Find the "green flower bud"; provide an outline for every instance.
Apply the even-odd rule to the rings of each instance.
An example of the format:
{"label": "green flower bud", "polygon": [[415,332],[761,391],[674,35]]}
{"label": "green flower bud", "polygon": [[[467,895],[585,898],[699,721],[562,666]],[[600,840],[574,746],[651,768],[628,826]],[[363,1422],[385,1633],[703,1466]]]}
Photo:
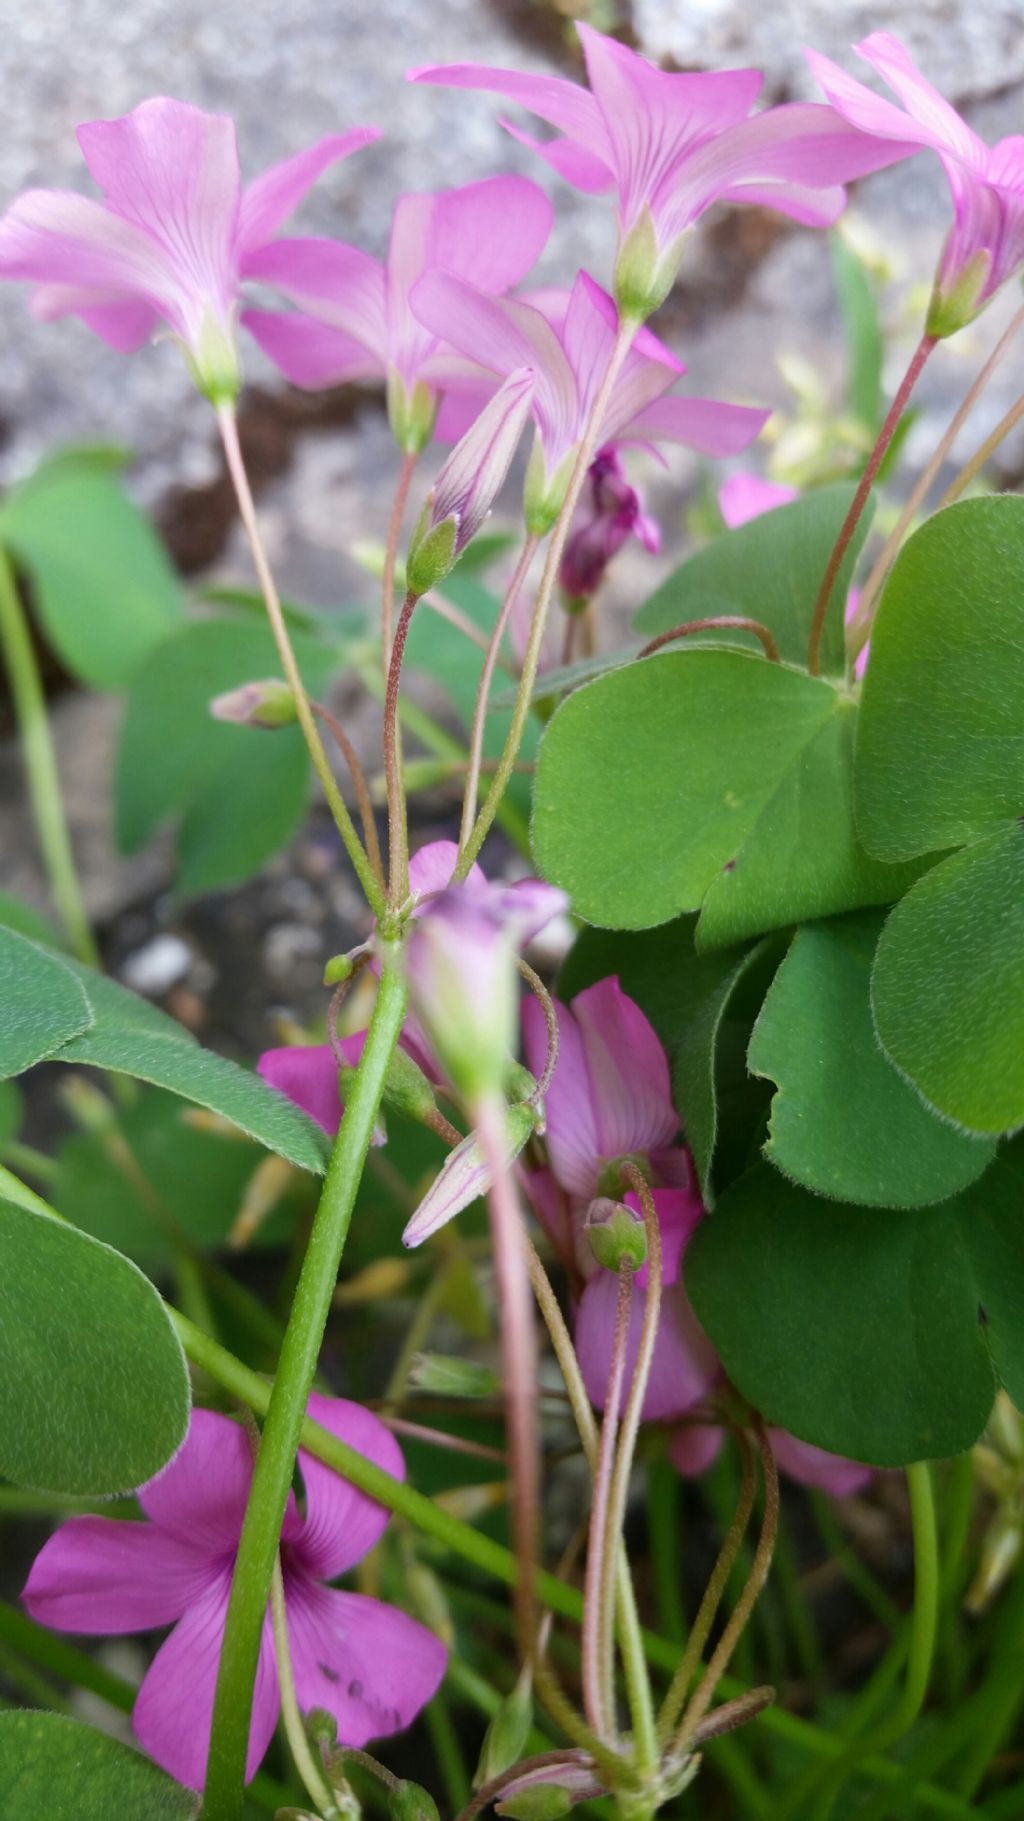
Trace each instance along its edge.
{"label": "green flower bud", "polygon": [[431,1125],[437,1112],[435,1091],[423,1071],[408,1053],[400,1048],[395,1048],[389,1063],[382,1097],[386,1105],[417,1123]]}
{"label": "green flower bud", "polygon": [[596,1261],[604,1268],[617,1273],[623,1265],[634,1272],[642,1268],[647,1258],[647,1238],[643,1218],[623,1203],[600,1197],[592,1202],[587,1211],[584,1229]]}
{"label": "green flower bud", "polygon": [[211,716],[220,720],[270,730],[295,723],[298,718],[294,695],[289,686],[281,679],[270,678],[248,682],[213,699],[209,704]]}
{"label": "green flower bud", "polygon": [[351,978],[354,968],[354,964],[349,954],[339,954],[330,958],[324,970],[323,983],[329,986],[337,985]]}
{"label": "green flower bud", "polygon": [[556,1784],[536,1784],[495,1805],[497,1815],[512,1817],[512,1821],[560,1821],[573,1807],[573,1799],[567,1790]]}
{"label": "green flower bud", "polygon": [[628,233],[620,242],[614,270],[613,291],[622,318],[642,323],[663,303],[675,280],[681,259],[686,234],[678,235],[666,249],[659,249],[652,215],[646,206]]}
{"label": "green flower bud", "polygon": [[421,515],[410,544],[406,566],[406,584],[409,592],[418,597],[428,592],[449,574],[455,562],[458,526],[454,515],[432,525],[430,510],[428,505]]}
{"label": "green flower bud", "polygon": [[435,1353],[422,1353],[415,1356],[410,1370],[409,1381],[411,1386],[434,1395],[479,1398],[495,1396],[501,1392],[501,1380],[491,1369],[472,1360]]}
{"label": "green flower bud", "polygon": [[488,1725],[473,1782],[474,1789],[478,1789],[507,1770],[521,1758],[526,1745],[533,1718],[533,1705],[530,1672],[524,1669],[510,1694],[503,1701]]}
{"label": "green flower bud", "polygon": [[425,1788],[411,1781],[402,1781],[388,1795],[388,1806],[390,1821],[440,1821],[439,1810],[433,1798]]}

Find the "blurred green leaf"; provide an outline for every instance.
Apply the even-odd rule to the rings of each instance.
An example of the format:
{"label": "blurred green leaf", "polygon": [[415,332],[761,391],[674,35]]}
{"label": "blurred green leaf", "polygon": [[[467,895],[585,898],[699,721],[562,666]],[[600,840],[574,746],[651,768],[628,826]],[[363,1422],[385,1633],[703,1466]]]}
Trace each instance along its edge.
{"label": "blurred green leaf", "polygon": [[53,924],[31,905],[12,894],[0,890],[0,926],[13,930],[49,948],[60,952],[62,945]]}
{"label": "blurred green leaf", "polygon": [[94,1017],[85,991],[68,962],[8,928],[0,925],[0,1079],[19,1074],[36,1063],[56,1053],[67,1040],[87,1030]]}
{"label": "blurred green leaf", "polygon": [[880,425],[882,413],[882,383],[884,344],[875,292],[867,268],[840,233],[830,236],[833,274],[841,312],[847,351],[846,396],[852,412],[873,436]]}
{"label": "blurred green leaf", "polygon": [[0,536],[32,579],[34,604],[50,642],[70,671],[85,682],[99,689],[120,689],[129,683],[143,661],[183,619],[184,608],[178,581],[160,541],[144,516],[123,491],[112,472],[93,461],[68,459],[48,464],[10,493],[0,508]]}

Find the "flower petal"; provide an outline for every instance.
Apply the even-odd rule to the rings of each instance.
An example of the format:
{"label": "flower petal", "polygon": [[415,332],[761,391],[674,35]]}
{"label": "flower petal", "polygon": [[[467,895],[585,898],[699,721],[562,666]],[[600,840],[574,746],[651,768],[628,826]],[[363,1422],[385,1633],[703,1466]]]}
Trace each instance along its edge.
{"label": "flower petal", "polygon": [[674,395],[656,399],[631,419],[628,427],[630,435],[644,441],[671,440],[712,457],[724,457],[741,453],[756,438],[771,415],[771,410],[748,407],[692,396]]}
{"label": "flower petal", "polygon": [[[928,125],[921,119],[900,109],[889,99],[880,95],[849,74],[827,56],[808,48],[804,52],[811,70],[830,103],[847,121],[865,134],[903,141],[914,149],[929,146],[937,150],[947,148],[946,131],[937,132],[935,121]],[[871,42],[869,38],[858,47],[865,56],[864,45]]]}
{"label": "flower petal", "polygon": [[408,1726],[437,1691],[447,1666],[447,1649],[433,1633],[394,1607],[357,1594],[327,1590],[303,1576],[293,1576],[286,1581],[286,1609],[297,1700],[302,1712],[321,1707],[336,1716],[339,1743],[359,1748],[372,1739],[392,1734]]}
{"label": "flower petal", "polygon": [[[423,845],[409,860],[409,881],[411,894],[417,899],[446,890],[450,884],[452,872],[458,857],[458,844],[450,840],[439,840]],[[466,882],[478,887],[487,885],[486,877],[478,863],[473,863]]]}
{"label": "flower petal", "polygon": [[[336,1134],[340,1123],[342,1106],[338,1082],[338,1065],[330,1045],[291,1045],[270,1050],[260,1055],[256,1070],[273,1088],[284,1094],[316,1121],[330,1135]],[[340,1047],[348,1066],[356,1066],[361,1056],[365,1033],[357,1033],[341,1040]]]}
{"label": "flower petal", "polygon": [[93,199],[65,191],[37,189],[26,191],[13,203],[0,222],[0,274],[6,279],[21,279],[147,302],[165,316],[175,314],[178,294],[162,250],[142,230]]}
{"label": "flower petal", "polygon": [[[330,1581],[353,1567],[380,1539],[390,1518],[390,1511],[357,1489],[328,1466],[300,1448],[299,1459],[306,1496],[306,1514],[292,1548],[312,1577]],[[307,1403],[307,1415],[395,1478],[405,1479],[405,1465],[400,1447],[388,1429],[371,1412],[348,1400],[312,1394]]]}
{"label": "flower petal", "polygon": [[577,996],[571,1009],[579,1027],[588,1075],[600,1153],[608,1158],[668,1145],[681,1124],[672,1102],[667,1058],[655,1031],[638,1005],[623,992],[616,977],[600,980]]}
{"label": "flower petal", "polygon": [[[230,1574],[226,1571],[183,1617],[159,1649],[141,1685],[132,1716],[134,1730],[141,1746],[168,1774],[189,1789],[201,1790],[205,1781],[215,1689],[230,1586]],[[279,1692],[269,1614],[263,1625],[254,1694],[245,1779],[254,1776],[272,1737],[279,1709]]]}
{"label": "flower petal", "polygon": [[801,1484],[817,1488],[837,1498],[846,1497],[859,1491],[871,1481],[874,1471],[871,1467],[834,1454],[802,1441],[782,1429],[769,1428],[768,1434],[779,1468]]}
{"label": "flower petal", "polygon": [[571,138],[558,137],[545,141],[539,140],[502,116],[499,123],[515,140],[540,156],[556,174],[571,185],[588,194],[603,194],[615,186],[615,175],[603,156],[597,155]]}
{"label": "flower petal", "polygon": [[[167,1466],[138,1492],[139,1502],[156,1527],[189,1546],[215,1556],[235,1553],[252,1480],[252,1448],[246,1430],[223,1414],[194,1407],[185,1442]],[[294,1498],[288,1498],[291,1521],[295,1515]]]}
{"label": "flower petal", "polygon": [[790,486],[769,481],[754,473],[739,470],[727,478],[719,489],[718,503],[727,528],[736,528],[768,511],[793,501],[798,497],[798,490]]}
{"label": "flower petal", "polygon": [[146,1523],[89,1516],[71,1517],[49,1538],[34,1562],[21,1598],[34,1619],[52,1629],[101,1635],[127,1633],[164,1626],[178,1619],[190,1604],[205,1591],[218,1569],[198,1540],[194,1543],[159,1530]]}
{"label": "flower petal", "polygon": [[926,79],[914,63],[902,43],[892,34],[882,31],[871,34],[855,46],[856,50],[897,93],[911,118],[925,128],[933,145],[945,147],[964,163],[981,170],[988,161],[988,147],[950,104]]}
{"label": "flower petal", "polygon": [[234,123],[229,116],[210,113],[167,97],[153,97],[120,119],[96,121],[80,125],[77,136],[88,166],[112,210],[145,230],[166,253],[186,305],[187,320],[197,328],[205,302],[212,302],[226,319],[238,288],[235,237],[241,193]]}
{"label": "flower petal", "polygon": [[317,390],[357,380],[380,379],[380,362],[364,345],[341,330],[302,312],[277,312],[250,310],[243,312],[241,319],[243,325],[291,384],[306,390]]}
{"label": "flower petal", "polygon": [[668,1451],[672,1464],[682,1477],[695,1478],[704,1473],[718,1457],[725,1439],[725,1430],[717,1424],[695,1421],[681,1426],[672,1434]]}
{"label": "flower petal", "polygon": [[[545,1098],[546,1138],[553,1174],[560,1187],[589,1199],[595,1191],[601,1167],[601,1148],[582,1033],[570,1009],[555,999],[554,1006],[559,1032],[559,1052],[555,1071]],[[522,1002],[521,1015],[526,1063],[535,1077],[541,1076],[547,1059],[548,1045],[547,1025],[538,1001],[531,995]]]}
{"label": "flower petal", "polygon": [[594,98],[582,86],[558,77],[538,75],[469,63],[424,66],[408,70],[407,81],[496,93],[517,102],[580,144],[598,158],[607,159],[609,149],[606,130]]}
{"label": "flower petal", "polygon": [[380,262],[353,246],[317,237],[292,237],[252,248],[245,256],[242,268],[244,276],[273,286],[301,310],[334,327],[361,344],[374,359],[381,374],[387,369],[388,347],[384,293],[384,272]]}
{"label": "flower petal", "polygon": [[[652,1191],[661,1239],[663,1285],[668,1288],[678,1282],[681,1275],[682,1260],[690,1239],[706,1212],[692,1179],[683,1188],[659,1188]],[[638,1214],[642,1214],[642,1205],[638,1196],[631,1192],[624,1197],[626,1204]],[[637,1274],[639,1288],[647,1289],[649,1265],[645,1263]],[[687,1152],[679,1151],[674,1154],[687,1163]]]}
{"label": "flower petal", "polygon": [[115,293],[99,291],[77,286],[51,283],[37,286],[30,299],[30,313],[39,321],[54,321],[71,314],[78,315],[89,328],[118,352],[127,353],[137,351],[153,334],[159,321],[159,312],[147,300],[120,297]]}
{"label": "flower petal", "polygon": [[[715,1351],[699,1326],[681,1282],[663,1292],[658,1330],[642,1411],[642,1421],[663,1421],[686,1412],[705,1395],[721,1370]],[[575,1330],[576,1352],[589,1397],[598,1410],[604,1407],[614,1330],[618,1286],[616,1275],[600,1269],[586,1283],[577,1312]],[[623,1397],[627,1397],[638,1354],[646,1300],[645,1292],[637,1287],[632,1296]]]}
{"label": "flower petal", "polygon": [[325,136],[313,145],[270,167],[244,188],[241,199],[237,235],[238,250],[242,254],[271,237],[288,217],[322,173],[333,164],[380,138],[380,130],[374,127],[357,127],[345,133]]}

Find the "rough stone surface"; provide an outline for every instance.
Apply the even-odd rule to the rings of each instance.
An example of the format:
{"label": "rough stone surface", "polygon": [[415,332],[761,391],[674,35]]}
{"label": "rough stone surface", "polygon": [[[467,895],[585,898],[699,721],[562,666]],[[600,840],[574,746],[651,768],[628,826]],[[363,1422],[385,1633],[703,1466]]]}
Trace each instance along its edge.
{"label": "rough stone surface", "polygon": [[[0,149],[0,202],[32,183],[89,189],[73,134],[79,120],[122,113],[148,93],[166,91],[236,115],[244,174],[252,174],[337,125],[371,121],[385,128],[385,140],[325,175],[295,224],[384,251],[391,205],[403,188],[429,189],[512,168],[549,182],[544,166],[500,131],[492,98],[405,85],[409,65],[460,58],[571,72],[573,59],[563,30],[540,0],[436,0],[418,8],[403,0],[325,7],[320,0],[290,0],[285,15],[268,1],[137,0],[119,13],[94,0],[0,0],[0,63],[6,110]],[[126,362],[74,323],[35,325],[18,287],[0,285],[0,484],[26,471],[44,451],[74,438],[118,440],[137,451],[131,485],[170,529],[174,551],[190,570],[217,581],[250,582],[250,561],[232,516],[206,403],[195,395],[175,348],[164,343]],[[880,26],[899,32],[927,71],[990,140],[1020,129],[1024,112],[1024,19],[1020,0],[896,0],[886,9],[852,0],[782,0],[770,9],[735,0],[634,0],[631,24],[648,54],[684,65],[759,64],[772,94],[811,94],[799,47],[810,42],[856,69],[850,42]],[[687,362],[693,391],[785,407],[788,393],[776,359],[799,355],[838,386],[842,354],[825,237],[793,230],[753,211],[714,215],[691,244],[682,281],[657,326]],[[284,589],[324,604],[365,599],[368,583],[349,553],[358,540],[382,540],[395,462],[378,401],[349,393],[314,401],[285,389],[255,350],[247,353],[251,390],[243,430],[259,490],[263,530]],[[56,737],[90,908],[101,920],[166,876],[167,850],[158,846],[126,865],[112,855],[106,806],[117,711],[106,699],[66,696],[56,704]],[[852,208],[880,238],[894,274],[887,292],[893,382],[920,317],[921,301],[950,213],[938,160],[922,157],[857,186]],[[620,554],[609,598],[612,625],[678,554],[699,465],[680,453],[663,473],[647,463],[650,504],[663,521],[665,549],[656,563],[636,549]],[[1009,295],[938,356],[924,379],[910,455],[924,455],[1015,301]],[[559,224],[539,276],[565,282],[582,262],[607,279],[612,231],[608,206],[555,185]],[[14,754],[0,746],[0,876],[4,885],[45,903]],[[1010,360],[965,435],[964,453],[991,427],[1019,389]],[[348,724],[375,769],[380,715],[370,703]]]}

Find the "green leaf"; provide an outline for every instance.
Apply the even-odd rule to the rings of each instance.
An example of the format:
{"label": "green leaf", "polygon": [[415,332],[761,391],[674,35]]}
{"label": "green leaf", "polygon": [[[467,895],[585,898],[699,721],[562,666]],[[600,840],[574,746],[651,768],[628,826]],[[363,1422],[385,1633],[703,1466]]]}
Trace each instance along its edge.
{"label": "green leaf", "polygon": [[[79,1132],[63,1143],[57,1154],[58,1173],[49,1195],[55,1208],[78,1228],[123,1252],[150,1273],[167,1270],[174,1257],[172,1230],[207,1251],[222,1247],[262,1153],[235,1135],[199,1130],[186,1121],[181,1098],[153,1090],[118,1111],[117,1128],[159,1201],[159,1210],[119,1166],[103,1131]],[[282,1243],[292,1230],[293,1202],[260,1225],[249,1250]]]}
{"label": "green leaf", "polygon": [[872,1002],[877,1032],[887,1054],[937,1112],[970,1132],[996,1134],[1024,1125],[1024,827],[1016,820],[945,860],[916,885],[891,914],[881,938],[872,979]]}
{"label": "green leaf", "polygon": [[17,1136],[23,1117],[23,1103],[21,1095],[13,1080],[0,1081],[0,1155],[6,1145]]}
{"label": "green leaf", "polygon": [[68,962],[0,924],[0,1079],[14,1076],[57,1052],[65,1042],[88,1029],[93,1016],[86,993]]}
{"label": "green leaf", "polygon": [[46,947],[60,952],[62,944],[52,924],[32,905],[8,892],[0,891],[0,925],[21,934]]}
{"label": "green leaf", "polygon": [[906,544],[891,574],[873,626],[871,660],[865,675],[857,746],[856,807],[859,832],[866,847],[881,859],[896,860],[968,842],[1024,810],[1024,499],[1005,495],[960,502],[930,519]]}
{"label": "green leaf", "polygon": [[820,1447],[883,1467],[961,1453],[978,1439],[990,1410],[996,1382],[978,1310],[990,1287],[974,1229],[980,1207],[997,1223],[1001,1265],[1012,1264],[1013,1282],[997,1288],[997,1298],[1016,1306],[1020,1322],[1024,1287],[1024,1229],[1019,1220],[1020,1182],[997,1165],[962,1198],[931,1209],[895,1212],[823,1201],[761,1164],[728,1189],[687,1248],[685,1281],[699,1319],[718,1350],[729,1377],[766,1418]]}
{"label": "green leaf", "polygon": [[[635,626],[650,636],[695,619],[724,614],[741,614],[761,621],[773,634],[784,662],[805,666],[810,626],[817,592],[855,491],[854,483],[844,483],[818,489],[718,536],[672,573],[636,615]],[[831,598],[822,647],[822,668],[827,675],[841,676],[845,670],[844,612],[853,566],[870,525],[870,509],[862,517],[838,575]],[[752,634],[724,631],[713,635],[717,640],[761,649]]]}
{"label": "green leaf", "polygon": [[[631,645],[577,660],[569,664],[542,671],[536,680],[530,697],[531,703],[546,701],[569,693],[582,684],[632,661],[638,656],[641,647],[635,640]],[[517,686],[510,682],[491,696],[496,710],[511,710],[514,706],[517,694]]]}
{"label": "green leaf", "polygon": [[178,1340],[156,1290],[129,1259],[59,1221],[0,1201],[0,1379],[5,1387],[0,1409],[0,1473],[16,1484],[42,1490],[94,1496],[130,1491],[157,1472],[178,1448],[187,1428],[190,1404],[189,1379]]}
{"label": "green leaf", "polygon": [[538,761],[533,822],[534,852],[541,872],[570,892],[578,915],[608,927],[650,927],[684,911],[703,910],[697,938],[700,947],[720,947],[789,923],[892,899],[914,875],[870,861],[856,841],[850,803],[854,702],[827,682],[739,651],[705,649],[659,655],[587,684],[562,703],[545,732]]}
{"label": "green leaf", "polygon": [[777,1083],[765,1155],[782,1173],[818,1194],[868,1206],[911,1208],[945,1200],[981,1175],[994,1156],[995,1144],[967,1137],[935,1117],[879,1049],[870,1013],[870,972],[882,920],[875,912],[800,928],[775,978],[754,1028],[749,1051],[750,1070]]}
{"label": "green leaf", "polygon": [[146,1757],[83,1722],[51,1713],[22,1710],[0,1713],[0,1812],[15,1821],[195,1821],[200,1798],[173,1782]]}
{"label": "green leaf", "polygon": [[101,690],[125,687],[144,660],[182,620],[184,610],[179,586],[167,555],[145,517],[125,495],[114,476],[92,461],[70,461],[46,466],[8,496],[0,512],[0,536],[32,578],[34,603],[49,639],[67,667],[85,682]]}
{"label": "green leaf", "polygon": [[847,373],[846,390],[849,406],[862,425],[873,434],[879,429],[882,413],[882,383],[884,344],[875,292],[865,265],[840,234],[832,234],[831,239],[833,274],[842,317],[847,351]]}
{"label": "green leaf", "polygon": [[[307,799],[309,765],[301,732],[296,726],[269,732],[216,721],[208,711],[212,697],[252,678],[281,674],[270,630],[252,619],[236,617],[194,622],[165,642],[137,675],[128,703],[118,756],[115,801],[118,840],[124,851],[135,852],[170,817],[181,817],[178,839],[181,888],[195,890],[236,883],[252,874],[291,834],[301,819]],[[296,631],[292,639],[303,680],[314,695],[321,695],[339,661],[331,644]]]}

